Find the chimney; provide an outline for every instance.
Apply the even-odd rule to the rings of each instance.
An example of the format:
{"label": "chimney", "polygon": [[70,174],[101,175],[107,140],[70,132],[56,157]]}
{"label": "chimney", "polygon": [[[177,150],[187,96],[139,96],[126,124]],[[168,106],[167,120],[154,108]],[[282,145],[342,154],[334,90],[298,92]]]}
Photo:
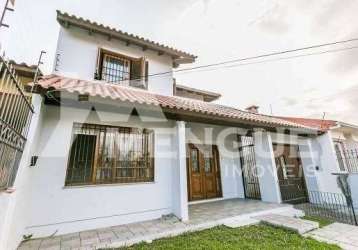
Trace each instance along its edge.
{"label": "chimney", "polygon": [[251,113],[255,113],[255,114],[259,113],[259,106],[253,105],[250,106],[245,109],[245,110]]}

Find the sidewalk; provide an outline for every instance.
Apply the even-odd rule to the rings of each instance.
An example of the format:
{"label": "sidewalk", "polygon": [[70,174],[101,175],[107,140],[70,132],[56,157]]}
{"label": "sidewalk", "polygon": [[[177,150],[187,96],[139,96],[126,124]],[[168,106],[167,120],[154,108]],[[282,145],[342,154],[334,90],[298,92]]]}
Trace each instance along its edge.
{"label": "sidewalk", "polygon": [[349,250],[358,249],[358,227],[346,224],[338,223],[333,223],[333,224],[306,234],[305,236],[308,236],[320,241],[321,241],[338,245],[344,249]]}

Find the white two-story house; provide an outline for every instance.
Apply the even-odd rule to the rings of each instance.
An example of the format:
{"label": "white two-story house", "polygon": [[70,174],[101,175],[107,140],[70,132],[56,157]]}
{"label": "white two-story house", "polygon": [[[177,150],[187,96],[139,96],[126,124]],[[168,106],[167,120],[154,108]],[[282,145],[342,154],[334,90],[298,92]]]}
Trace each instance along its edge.
{"label": "white two-story house", "polygon": [[8,207],[7,218],[2,237],[4,244],[11,249],[26,235],[37,238],[154,219],[171,214],[183,221],[190,221],[189,205],[193,203],[212,200],[231,199],[256,199],[273,203],[294,203],[307,201],[307,190],[337,191],[334,177],[331,173],[339,170],[333,155],[334,147],[329,133],[277,118],[212,103],[221,95],[174,84],[173,69],[185,63],[194,63],[196,56],[102,24],[58,11],[57,18],[60,28],[53,74],[42,77],[28,88],[33,91],[33,102],[35,112],[31,125],[27,144],[11,193],[15,198]]}

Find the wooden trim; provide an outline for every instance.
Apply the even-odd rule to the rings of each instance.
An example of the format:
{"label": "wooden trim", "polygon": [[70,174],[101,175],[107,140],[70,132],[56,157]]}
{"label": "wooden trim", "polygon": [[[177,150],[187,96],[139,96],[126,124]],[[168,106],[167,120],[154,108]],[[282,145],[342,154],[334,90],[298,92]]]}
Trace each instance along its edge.
{"label": "wooden trim", "polygon": [[97,75],[98,80],[104,80],[102,76],[103,70],[103,63],[106,57],[112,57],[116,58],[121,59],[128,62],[128,73],[129,79],[127,80],[130,80],[131,72],[131,62],[139,60],[141,58],[136,58],[132,57],[119,53],[105,49],[101,48],[99,48],[99,53],[97,57],[97,70],[98,68]]}

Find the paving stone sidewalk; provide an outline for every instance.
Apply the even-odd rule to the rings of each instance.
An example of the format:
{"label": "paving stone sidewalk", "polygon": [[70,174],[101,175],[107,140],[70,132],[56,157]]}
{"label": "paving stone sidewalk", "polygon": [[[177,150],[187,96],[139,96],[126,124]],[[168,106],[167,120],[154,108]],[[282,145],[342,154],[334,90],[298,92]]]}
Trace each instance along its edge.
{"label": "paving stone sidewalk", "polygon": [[175,217],[168,217],[160,219],[143,222],[105,228],[64,235],[50,238],[37,239],[22,243],[18,250],[90,250],[108,246],[114,242],[126,242],[126,244],[130,244],[131,240],[140,241],[145,241],[150,239],[154,235],[166,232],[170,232],[174,235],[186,229],[188,225],[180,221]]}
{"label": "paving stone sidewalk", "polygon": [[346,224],[338,223],[334,223],[325,227],[311,232],[305,235],[313,238],[317,240],[338,245],[344,249],[349,250],[358,250],[358,227]]}
{"label": "paving stone sidewalk", "polygon": [[275,214],[267,214],[260,216],[255,217],[253,218],[261,221],[261,222],[274,226],[280,227],[297,232],[297,233],[302,234],[301,235],[319,228],[319,223],[311,221],[298,218],[291,217]]}
{"label": "paving stone sidewalk", "polygon": [[117,226],[63,235],[48,238],[36,239],[24,242],[20,245],[19,250],[89,250],[108,247],[116,247],[134,244],[143,241],[148,241],[164,237],[175,236],[187,232],[201,230],[219,225],[226,224],[233,226],[238,226],[248,224],[248,219],[252,216],[257,216],[261,214],[272,213],[276,212],[286,214],[292,213],[292,217],[293,215],[301,212],[288,205],[267,203],[259,201],[238,199],[227,200],[202,204],[194,204],[189,206],[190,221],[182,222],[173,216],[166,216],[160,219]]}

